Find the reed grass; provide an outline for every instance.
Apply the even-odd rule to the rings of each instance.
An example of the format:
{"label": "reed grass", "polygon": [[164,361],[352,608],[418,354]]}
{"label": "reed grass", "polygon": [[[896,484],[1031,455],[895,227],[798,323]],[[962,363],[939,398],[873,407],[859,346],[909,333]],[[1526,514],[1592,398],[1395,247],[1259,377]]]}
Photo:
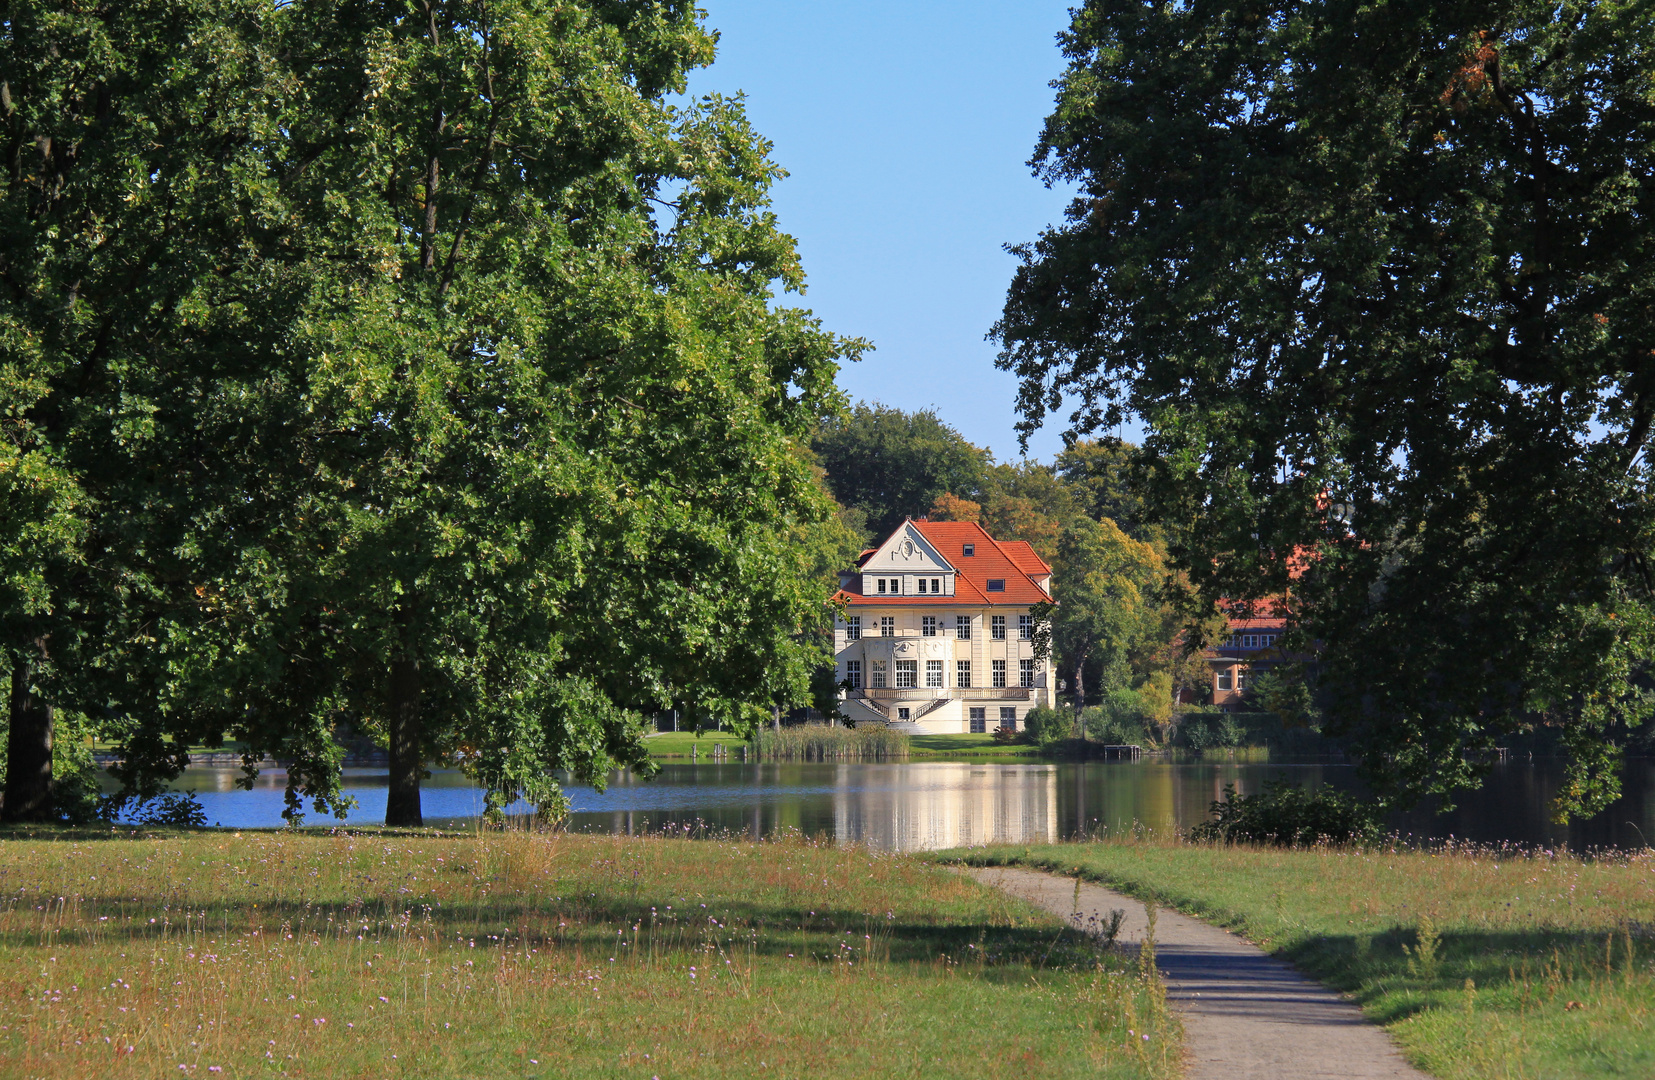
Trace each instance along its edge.
{"label": "reed grass", "polygon": [[1321,848],[1301,850],[1198,844],[1136,830],[1103,842],[978,849],[948,854],[976,865],[1023,865],[1085,876],[1143,899],[1155,900],[1235,930],[1355,998],[1421,1068],[1444,1079],[1655,1077],[1655,851],[1595,853],[1585,857],[1552,850],[1446,844],[1424,849],[1393,843],[1376,850]]}
{"label": "reed grass", "polygon": [[909,755],[909,734],[891,731],[882,724],[865,725],[854,728],[822,724],[806,724],[776,729],[760,729],[752,740],[756,754],[760,759],[808,761],[847,760],[874,761],[907,759]]}
{"label": "reed grass", "polygon": [[16,835],[0,844],[0,1075],[130,1077],[859,1077],[884,1075],[1172,1077],[1179,1041],[1158,988],[1135,970],[1130,956],[1094,944],[1050,917],[961,876],[917,860],[789,837],[763,842],[533,833],[395,834],[384,832],[157,833]]}

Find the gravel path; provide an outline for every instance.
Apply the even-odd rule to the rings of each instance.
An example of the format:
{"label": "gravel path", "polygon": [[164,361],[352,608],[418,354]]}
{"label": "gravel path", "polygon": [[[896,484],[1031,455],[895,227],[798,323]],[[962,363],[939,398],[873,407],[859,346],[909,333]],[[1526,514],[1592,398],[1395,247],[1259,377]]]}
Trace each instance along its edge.
{"label": "gravel path", "polygon": [[[1383,1031],[1366,1021],[1358,1007],[1228,932],[1164,908],[1157,915],[1156,957],[1167,978],[1169,1003],[1179,1011],[1185,1030],[1187,1080],[1311,1080],[1315,1078],[1359,1078],[1363,1080],[1427,1080],[1406,1062]],[[973,868],[967,871],[976,879],[1066,918],[1074,916],[1074,879],[1014,868]],[[1115,908],[1127,912],[1117,941],[1140,943],[1147,924],[1142,902],[1096,885],[1082,882],[1079,917],[1106,916]]]}

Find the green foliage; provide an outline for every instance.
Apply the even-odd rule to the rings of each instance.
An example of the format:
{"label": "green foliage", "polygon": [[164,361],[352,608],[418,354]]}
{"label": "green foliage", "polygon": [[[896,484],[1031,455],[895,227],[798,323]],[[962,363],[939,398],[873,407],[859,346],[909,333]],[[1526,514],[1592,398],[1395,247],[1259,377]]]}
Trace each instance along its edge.
{"label": "green foliage", "polygon": [[1617,795],[1615,733],[1644,724],[1652,703],[1638,691],[1655,653],[1649,563],[1655,516],[1647,443],[1655,426],[1655,395],[1649,391],[1648,314],[1655,299],[1650,174],[1655,168],[1655,105],[1646,74],[1655,64],[1655,8],[1609,0],[1571,2],[1161,5],[1095,0],[1077,8],[1062,43],[1069,63],[1034,161],[1041,176],[1077,188],[1065,221],[1026,247],[996,331],[1003,366],[1019,373],[1025,432],[1073,398],[1072,431],[1108,429],[1135,413],[1149,433],[1135,461],[1150,515],[1174,527],[1173,554],[1203,596],[1248,599],[1292,590],[1296,623],[1325,646],[1318,669],[1330,726],[1352,737],[1381,796],[1402,801],[1479,783],[1481,751],[1531,724],[1555,725],[1571,761],[1558,812],[1593,814]]}
{"label": "green foliage", "polygon": [[[1059,671],[1067,676],[1076,699],[1084,699],[1084,667],[1093,656],[1101,657],[1106,683],[1119,685],[1130,680],[1130,654],[1160,636],[1164,629],[1159,594],[1165,570],[1155,549],[1126,536],[1113,522],[1076,518],[1060,538],[1051,589],[1058,602],[1036,607],[1036,650],[1055,657]],[[1170,682],[1166,682],[1166,707],[1170,708]]]}
{"label": "green foliage", "polygon": [[[10,649],[48,638],[53,698],[111,717],[128,791],[151,795],[185,763],[182,746],[239,738],[252,765],[266,752],[290,761],[287,815],[345,810],[335,729],[344,721],[390,744],[393,778],[413,789],[399,820],[417,820],[421,763],[456,761],[488,787],[491,807],[523,796],[553,815],[562,807],[553,771],[601,785],[614,767],[647,769],[640,714],[676,703],[697,720],[750,728],[778,704],[806,703],[821,655],[823,568],[852,546],[801,447],[812,428],[843,407],[833,372],[860,349],[774,297],[804,283],[794,248],[769,211],[768,188],[780,174],[737,102],[714,96],[675,106],[688,70],[711,61],[715,40],[691,5],[666,5],[645,18],[625,4],[443,1],[425,15],[339,2],[278,5],[139,0],[92,14],[22,6],[4,25],[8,140],[29,167],[8,172],[0,209],[8,288],[0,296],[0,405],[24,420],[4,427],[0,488],[35,493],[0,512],[0,624]],[[48,541],[64,551],[49,578],[20,571]],[[80,550],[97,551],[96,573],[76,570]]]}
{"label": "green foliage", "polygon": [[1036,745],[1049,746],[1073,737],[1075,724],[1073,713],[1064,710],[1042,705],[1029,710],[1024,719],[1024,730],[1029,740]]}
{"label": "green foliage", "polygon": [[1212,748],[1232,748],[1242,745],[1248,733],[1233,715],[1221,712],[1185,714],[1178,726],[1178,740],[1183,746],[1196,750]]}
{"label": "green foliage", "polygon": [[1278,717],[1285,728],[1313,727],[1319,721],[1310,690],[1301,671],[1277,668],[1254,675],[1248,688],[1249,695],[1260,707]]}
{"label": "green foliage", "polygon": [[1155,741],[1149,734],[1150,717],[1146,713],[1142,696],[1135,691],[1125,688],[1117,688],[1105,694],[1101,703],[1083,710],[1082,719],[1089,737],[1103,743],[1144,745]]}
{"label": "green foliage", "polygon": [[879,404],[858,403],[848,414],[826,421],[814,434],[811,445],[826,471],[828,485],[838,501],[865,514],[869,527],[879,540],[889,534],[906,517],[923,516],[937,499],[946,492],[967,497],[979,489],[989,456],[928,410],[909,413]]}
{"label": "green foliage", "polygon": [[1266,781],[1261,792],[1250,796],[1236,794],[1233,784],[1226,784],[1223,800],[1211,803],[1211,820],[1192,827],[1188,836],[1192,842],[1251,843],[1297,846],[1325,843],[1346,844],[1374,844],[1382,835],[1373,807],[1349,795],[1323,787],[1312,791],[1282,779]]}

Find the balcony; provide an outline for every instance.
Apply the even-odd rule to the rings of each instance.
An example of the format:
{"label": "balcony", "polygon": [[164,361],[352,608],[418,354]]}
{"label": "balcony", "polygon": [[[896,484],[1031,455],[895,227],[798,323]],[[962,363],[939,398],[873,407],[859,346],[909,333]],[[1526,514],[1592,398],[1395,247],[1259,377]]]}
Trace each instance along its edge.
{"label": "balcony", "polygon": [[1034,688],[1015,688],[925,688],[903,689],[856,689],[848,692],[848,697],[880,703],[960,700],[997,701],[1027,701],[1032,699]]}

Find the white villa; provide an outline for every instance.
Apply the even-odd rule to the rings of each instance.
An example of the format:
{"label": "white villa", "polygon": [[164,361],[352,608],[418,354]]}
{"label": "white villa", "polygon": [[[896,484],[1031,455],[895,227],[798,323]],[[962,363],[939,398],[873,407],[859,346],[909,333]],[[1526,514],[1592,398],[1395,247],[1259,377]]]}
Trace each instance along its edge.
{"label": "white villa", "polygon": [[1026,542],[997,542],[975,523],[931,521],[906,519],[879,547],[863,552],[856,569],[842,574],[839,595],[846,608],[836,625],[835,648],[840,683],[849,685],[842,709],[857,720],[909,725],[906,730],[922,733],[960,733],[1019,727],[1029,708],[1053,703],[1047,662],[1034,656],[1032,605],[1050,601],[1051,569]]}

